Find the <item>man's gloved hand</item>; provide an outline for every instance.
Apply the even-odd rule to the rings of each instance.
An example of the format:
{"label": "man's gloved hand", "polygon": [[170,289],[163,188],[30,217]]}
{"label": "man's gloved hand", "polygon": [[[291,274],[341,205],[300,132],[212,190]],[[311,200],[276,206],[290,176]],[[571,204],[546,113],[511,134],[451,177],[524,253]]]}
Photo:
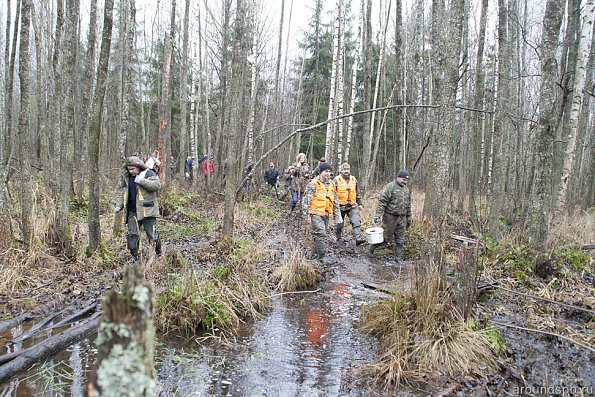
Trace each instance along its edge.
{"label": "man's gloved hand", "polygon": [[144,170],[135,177],[135,183],[139,184],[142,179],[144,179],[146,174],[147,170]]}
{"label": "man's gloved hand", "polygon": [[116,206],[114,210],[114,213],[118,213],[123,209],[119,206]]}
{"label": "man's gloved hand", "polygon": [[374,218],[374,224],[379,224],[380,219],[380,215],[375,215]]}
{"label": "man's gloved hand", "polygon": [[412,224],[412,218],[408,217],[406,223],[406,228],[409,228]]}

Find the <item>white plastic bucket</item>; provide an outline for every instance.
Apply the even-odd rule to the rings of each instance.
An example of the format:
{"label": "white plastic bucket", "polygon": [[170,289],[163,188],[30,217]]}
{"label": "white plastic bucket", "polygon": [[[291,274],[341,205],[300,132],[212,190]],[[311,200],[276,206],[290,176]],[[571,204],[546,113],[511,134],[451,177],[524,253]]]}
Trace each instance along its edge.
{"label": "white plastic bucket", "polygon": [[366,238],[368,243],[371,244],[378,244],[383,242],[383,228],[381,227],[372,227],[374,228],[369,228],[365,230]]}

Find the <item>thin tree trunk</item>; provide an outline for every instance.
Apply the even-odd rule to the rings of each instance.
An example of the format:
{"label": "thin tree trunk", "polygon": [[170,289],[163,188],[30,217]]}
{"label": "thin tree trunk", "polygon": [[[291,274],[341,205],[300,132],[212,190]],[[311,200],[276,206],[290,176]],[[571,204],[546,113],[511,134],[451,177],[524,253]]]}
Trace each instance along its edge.
{"label": "thin tree trunk", "polygon": [[64,76],[66,76],[64,87],[65,102],[64,107],[64,126],[61,143],[62,147],[60,153],[60,188],[58,194],[57,219],[57,237],[64,254],[68,257],[73,256],[72,238],[69,223],[70,198],[74,158],[75,120],[75,94],[76,68],[78,45],[78,27],[80,0],[67,0],[66,11],[66,19],[64,63]]}
{"label": "thin tree trunk", "polygon": [[92,112],[89,124],[89,144],[88,148],[89,168],[89,211],[88,216],[89,238],[89,247],[91,251],[95,251],[99,247],[101,236],[101,228],[99,216],[100,204],[99,199],[100,191],[99,148],[101,132],[101,126],[104,106],[104,99],[106,90],[112,31],[113,17],[113,10],[114,0],[105,0],[102,37],[98,69],[97,73],[96,88],[93,98]]}
{"label": "thin tree trunk", "polygon": [[185,170],[185,164],[187,155],[192,152],[188,152],[188,136],[192,133],[187,130],[187,118],[188,88],[187,80],[188,70],[189,48],[188,44],[189,38],[189,17],[191,0],[186,0],[185,4],[183,40],[182,69],[180,75],[180,125],[180,146],[178,168],[182,174]]}
{"label": "thin tree trunk", "polygon": [[21,7],[20,43],[19,50],[19,77],[21,97],[20,100],[20,108],[18,128],[19,146],[19,158],[21,177],[20,188],[21,218],[21,229],[25,246],[29,247],[34,236],[33,211],[33,202],[34,198],[32,192],[31,167],[30,161],[31,155],[30,150],[29,115],[30,95],[29,90],[30,84],[29,73],[30,69],[29,42],[31,7],[31,0],[22,0]]}

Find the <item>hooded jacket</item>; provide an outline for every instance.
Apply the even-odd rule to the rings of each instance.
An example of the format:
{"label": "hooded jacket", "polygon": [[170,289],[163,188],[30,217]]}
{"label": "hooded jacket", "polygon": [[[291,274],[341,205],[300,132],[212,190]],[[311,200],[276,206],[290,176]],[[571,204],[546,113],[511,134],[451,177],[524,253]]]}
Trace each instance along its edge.
{"label": "hooded jacket", "polygon": [[[150,169],[146,169],[139,175],[143,176],[137,185],[136,204],[136,216],[138,221],[151,217],[160,217],[159,208],[157,197],[161,186],[157,173]],[[126,209],[126,222],[128,222],[128,208],[126,208],[128,201],[129,182],[131,174],[125,169],[121,174],[120,179],[118,196],[116,202],[116,206]]]}

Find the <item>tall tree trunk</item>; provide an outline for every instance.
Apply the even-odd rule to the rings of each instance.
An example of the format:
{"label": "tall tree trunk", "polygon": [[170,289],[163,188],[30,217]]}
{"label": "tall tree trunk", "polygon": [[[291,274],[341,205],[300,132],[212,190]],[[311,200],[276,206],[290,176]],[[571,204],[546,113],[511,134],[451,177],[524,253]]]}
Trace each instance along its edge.
{"label": "tall tree trunk", "polygon": [[89,169],[89,211],[88,216],[89,238],[89,250],[94,251],[100,246],[101,232],[101,228],[99,216],[100,204],[100,179],[99,158],[101,129],[101,125],[104,107],[104,99],[106,90],[112,31],[113,19],[113,12],[114,0],[105,0],[103,23],[103,28],[96,83],[96,87],[93,98],[92,111],[89,124],[89,143],[88,147]]}
{"label": "tall tree trunk", "polygon": [[75,84],[78,80],[76,76],[76,67],[78,48],[78,28],[80,0],[67,0],[66,11],[66,20],[64,62],[64,97],[64,127],[61,141],[60,160],[60,175],[57,211],[57,241],[61,246],[64,254],[68,257],[73,256],[72,237],[69,224],[70,199],[74,157],[75,119]]}
{"label": "tall tree trunk", "polygon": [[[83,112],[82,117],[81,130],[79,134],[79,141],[80,149],[79,156],[82,164],[86,164],[87,156],[87,148],[89,133],[90,107],[91,100],[94,96],[94,80],[95,70],[96,50],[97,10],[97,4],[98,0],[91,0],[91,4],[89,25],[87,37],[87,48],[83,64],[82,92],[84,93],[81,100],[82,103],[81,108]],[[78,183],[82,186],[77,195],[82,196],[86,175],[85,167],[78,166],[76,170],[78,173]]]}
{"label": "tall tree trunk", "polygon": [[528,231],[529,243],[536,247],[546,249],[549,229],[549,195],[551,180],[552,154],[552,145],[555,137],[556,125],[555,115],[557,90],[557,62],[556,58],[557,46],[557,41],[564,11],[564,0],[547,0],[543,22],[543,30],[541,44],[541,83],[539,101],[539,117],[535,135],[535,159],[531,203],[529,210],[529,224]]}
{"label": "tall tree trunk", "polygon": [[498,67],[496,96],[494,108],[498,109],[495,117],[492,137],[494,150],[493,157],[493,169],[490,170],[491,178],[491,183],[489,187],[489,202],[490,206],[489,227],[491,232],[498,236],[501,232],[500,227],[500,219],[505,201],[502,196],[505,191],[505,186],[504,181],[507,176],[506,171],[504,153],[504,143],[507,141],[505,137],[507,132],[508,109],[507,102],[509,99],[509,76],[510,66],[509,57],[510,51],[508,35],[508,10],[505,0],[498,0],[498,6],[499,10],[498,31]]}
{"label": "tall tree trunk", "polygon": [[19,148],[19,163],[21,175],[20,190],[19,188],[21,208],[21,229],[25,246],[29,247],[34,236],[33,211],[33,202],[34,198],[32,193],[30,140],[29,123],[29,115],[30,95],[29,91],[30,81],[29,75],[30,69],[29,42],[31,7],[31,0],[22,0],[21,7],[20,43],[19,48],[19,77],[21,97],[20,100],[20,109],[18,126]]}
{"label": "tall tree trunk", "polygon": [[171,148],[171,107],[169,89],[171,70],[171,61],[173,49],[172,35],[166,34],[164,45],[164,60],[162,70],[162,89],[161,98],[159,104],[159,127],[157,149],[161,157],[161,166],[159,174],[161,184],[165,186],[172,174],[166,170],[169,168],[169,159]]}
{"label": "tall tree trunk", "polygon": [[559,212],[566,209],[568,192],[568,185],[574,170],[574,165],[576,153],[579,115],[582,107],[583,97],[583,91],[585,87],[586,66],[591,47],[591,43],[595,10],[595,0],[587,0],[584,11],[583,21],[576,62],[576,69],[572,99],[572,106],[570,116],[566,148],[564,155],[564,161],[558,194],[557,209]]}
{"label": "tall tree trunk", "polygon": [[180,147],[178,168],[182,174],[185,170],[185,163],[187,155],[193,155],[188,150],[188,140],[189,132],[187,128],[187,116],[188,88],[187,79],[188,71],[189,49],[188,43],[189,39],[189,22],[190,4],[191,0],[186,0],[185,5],[183,34],[182,63],[182,67],[180,75],[180,128]]}
{"label": "tall tree trunk", "polygon": [[[354,113],[357,94],[357,71],[359,67],[361,50],[363,45],[363,38],[362,34],[363,22],[363,16],[360,14],[359,22],[357,40],[357,45],[351,72],[351,82],[350,101],[348,113],[350,114]],[[353,132],[353,123],[354,117],[350,115],[347,120],[347,133],[345,145],[345,151],[344,156],[345,162],[349,162],[349,156],[351,148],[351,143]]]}
{"label": "tall tree trunk", "polygon": [[[330,91],[328,109],[327,120],[330,120],[336,116],[337,77],[339,72],[339,61],[341,29],[340,23],[342,10],[342,4],[341,0],[338,0],[336,4],[335,28],[333,36],[333,54],[330,84]],[[325,143],[324,157],[329,161],[331,161],[331,148],[336,128],[337,120],[327,123]]]}
{"label": "tall tree trunk", "polygon": [[464,13],[464,0],[453,0],[450,4],[447,41],[442,38],[440,26],[442,22],[443,14],[439,11],[444,10],[444,5],[441,0],[434,0],[432,10],[432,37],[433,57],[436,66],[433,72],[435,96],[434,100],[441,106],[436,115],[437,123],[432,127],[434,131],[432,138],[432,154],[430,164],[430,184],[427,189],[424,205],[424,213],[439,225],[445,220],[448,206],[448,190],[450,155],[448,149],[454,131],[456,96],[458,87],[460,50]]}
{"label": "tall tree trunk", "polygon": [[223,228],[222,233],[224,237],[233,237],[234,215],[234,211],[239,170],[236,164],[236,160],[239,156],[238,149],[238,141],[241,136],[240,131],[242,127],[243,80],[245,75],[245,59],[246,55],[243,51],[245,40],[247,25],[246,20],[247,6],[243,0],[237,0],[236,18],[234,22],[234,30],[233,34],[231,66],[232,75],[230,91],[230,123],[228,152],[226,162],[227,166],[227,179],[224,191],[225,195],[224,204],[224,211]]}

